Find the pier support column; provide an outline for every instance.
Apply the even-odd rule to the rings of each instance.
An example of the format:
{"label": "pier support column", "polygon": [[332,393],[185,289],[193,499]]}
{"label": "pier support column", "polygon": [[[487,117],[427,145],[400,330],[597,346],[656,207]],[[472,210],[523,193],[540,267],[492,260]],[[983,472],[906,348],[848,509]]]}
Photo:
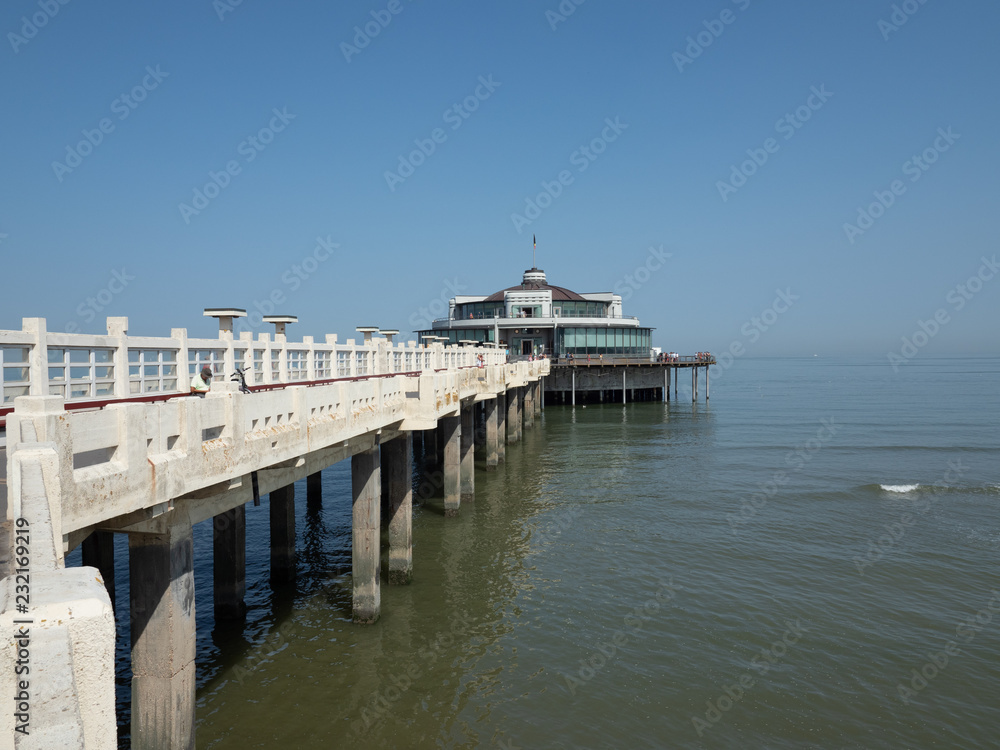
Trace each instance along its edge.
{"label": "pier support column", "polygon": [[537,384],[537,389],[538,397],[536,405],[536,414],[540,415],[544,408],[544,377],[541,377]]}
{"label": "pier support column", "polygon": [[691,368],[692,372],[692,402],[697,402],[697,367],[695,366]]}
{"label": "pier support column", "polygon": [[239,620],[244,618],[246,613],[245,592],[246,545],[245,538],[245,505],[240,505],[235,508],[217,515],[213,518],[213,555],[214,613],[216,621]]}
{"label": "pier support column", "polygon": [[675,398],[679,398],[678,383],[678,370],[677,366],[672,368],[674,377],[674,390]]}
{"label": "pier support column", "polygon": [[627,394],[626,385],[626,376],[627,368],[623,368],[622,389],[622,402],[624,405],[627,401],[626,398]]}
{"label": "pier support column", "polygon": [[82,566],[97,568],[104,582],[105,587],[109,595],[113,610],[117,611],[115,592],[114,545],[114,533],[107,531],[94,531],[82,542]]}
{"label": "pier support column", "polygon": [[664,368],[664,382],[662,396],[662,400],[664,403],[669,402],[669,368]]}
{"label": "pier support column", "polygon": [[533,385],[530,383],[523,388],[523,397],[524,401],[523,416],[525,430],[532,427],[534,422],[534,392]]}
{"label": "pier support column", "polygon": [[506,396],[507,400],[507,415],[506,419],[507,439],[506,441],[508,445],[515,444],[518,440],[518,397],[516,388],[512,388],[507,390]]}
{"label": "pier support column", "polygon": [[497,464],[505,462],[506,428],[507,398],[505,393],[498,393],[496,400],[496,434],[497,436],[496,445]]}
{"label": "pier support column", "polygon": [[440,465],[440,459],[438,441],[438,427],[432,429],[423,431],[422,439],[424,451],[424,458],[426,465],[432,469],[432,470]]}
{"label": "pier support column", "polygon": [[322,506],[322,472],[316,472],[307,476],[307,506],[312,507],[317,507]]}
{"label": "pier support column", "polygon": [[382,480],[385,485],[387,500],[388,538],[389,547],[388,564],[388,582],[393,585],[410,583],[412,577],[412,434],[408,431],[402,436],[381,445]]}
{"label": "pier support column", "polygon": [[368,624],[376,622],[380,613],[380,545],[381,541],[380,514],[381,497],[380,452],[377,446],[372,449],[352,456],[352,543],[353,621]]}
{"label": "pier support column", "polygon": [[296,565],[295,543],[296,539],[295,526],[295,498],[294,483],[272,491],[269,495],[271,562],[271,582],[290,582],[295,579]]}
{"label": "pier support column", "polygon": [[575,374],[576,370],[574,366],[571,371],[571,405],[575,405]]}
{"label": "pier support column", "polygon": [[195,745],[195,663],[196,631],[192,526],[185,520],[172,523],[165,534],[130,534],[129,539],[132,663],[131,739],[135,750],[160,750],[167,748],[193,749]]}
{"label": "pier support column", "polygon": [[485,415],[486,431],[486,467],[487,471],[496,471],[499,462],[498,455],[498,399],[483,401]]}
{"label": "pier support column", "polygon": [[517,407],[517,441],[519,442],[523,439],[525,403],[525,387],[521,387],[516,389],[517,395],[516,399]]}
{"label": "pier support column", "polygon": [[444,443],[444,464],[443,468],[444,482],[444,508],[446,517],[458,516],[461,500],[461,416],[455,416],[442,418],[439,422],[439,428],[442,432]]}
{"label": "pier support column", "polygon": [[461,407],[460,454],[460,502],[471,502],[475,500],[475,466],[474,445],[475,429],[474,425],[475,403],[470,403]]}
{"label": "pier support column", "polygon": [[708,402],[710,397],[710,370],[709,366],[706,366],[706,402]]}

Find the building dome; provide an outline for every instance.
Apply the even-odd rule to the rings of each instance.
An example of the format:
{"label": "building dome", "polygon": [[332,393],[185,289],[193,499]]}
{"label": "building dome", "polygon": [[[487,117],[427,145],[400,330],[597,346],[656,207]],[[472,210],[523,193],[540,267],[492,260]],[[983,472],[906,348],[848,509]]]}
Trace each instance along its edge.
{"label": "building dome", "polygon": [[541,269],[534,268],[525,270],[522,279],[522,284],[498,291],[486,298],[483,302],[503,302],[505,293],[517,291],[551,291],[553,301],[566,301],[573,300],[586,301],[584,297],[573,291],[560,287],[547,284],[545,272]]}

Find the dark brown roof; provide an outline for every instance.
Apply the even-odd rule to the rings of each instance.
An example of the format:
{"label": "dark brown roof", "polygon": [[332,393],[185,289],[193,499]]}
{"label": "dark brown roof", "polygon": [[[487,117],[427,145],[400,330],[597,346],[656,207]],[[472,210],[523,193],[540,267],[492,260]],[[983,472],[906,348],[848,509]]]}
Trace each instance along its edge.
{"label": "dark brown roof", "polygon": [[551,290],[553,301],[567,301],[572,300],[587,301],[582,296],[574,292],[564,288],[547,284],[531,283],[527,283],[508,288],[495,293],[486,298],[485,302],[503,302],[505,292],[522,291],[540,291]]}

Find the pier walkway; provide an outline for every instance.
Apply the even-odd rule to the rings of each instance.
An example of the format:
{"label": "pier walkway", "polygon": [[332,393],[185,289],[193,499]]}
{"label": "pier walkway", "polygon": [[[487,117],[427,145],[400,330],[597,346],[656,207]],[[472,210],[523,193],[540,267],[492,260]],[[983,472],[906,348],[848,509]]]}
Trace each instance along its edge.
{"label": "pier walkway", "polygon": [[[551,371],[548,360],[506,363],[506,352],[495,347],[393,344],[394,331],[363,329],[364,341],[288,342],[283,327],[294,319],[273,319],[275,333],[233,335],[233,319],[243,311],[205,311],[221,319],[218,339],[190,339],[185,329],[172,329],[170,338],[129,337],[127,318],[109,318],[107,336],[47,332],[44,319],[25,319],[22,331],[0,331],[0,418],[6,426],[5,477],[0,502],[7,520],[0,557],[6,576],[0,584],[0,625],[7,634],[25,632],[23,641],[7,639],[0,651],[0,690],[11,706],[23,692],[23,711],[2,711],[0,732],[10,737],[24,724],[33,747],[116,748],[114,685],[113,532],[129,535],[133,748],[194,748],[195,642],[193,524],[213,518],[215,619],[241,619],[245,613],[245,504],[269,495],[272,581],[290,581],[295,575],[294,481],[306,478],[310,496],[319,491],[318,472],[348,457],[352,463],[353,609],[356,622],[373,623],[379,616],[383,536],[388,536],[387,582],[400,585],[411,581],[412,441],[415,433],[440,467],[444,515],[453,516],[475,496],[474,450],[478,441],[485,452],[487,470],[494,470],[542,407],[542,380]],[[217,375],[204,398],[188,394],[192,377],[206,365]],[[23,657],[32,661],[28,688],[14,683],[16,660]],[[82,544],[85,568],[65,569],[65,554]],[[242,393],[228,375],[245,366],[252,393]]]}

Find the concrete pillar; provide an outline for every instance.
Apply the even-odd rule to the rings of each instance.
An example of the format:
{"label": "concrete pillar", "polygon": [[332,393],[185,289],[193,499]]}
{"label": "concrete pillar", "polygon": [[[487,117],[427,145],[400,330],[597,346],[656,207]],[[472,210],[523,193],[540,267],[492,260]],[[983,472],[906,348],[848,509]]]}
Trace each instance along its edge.
{"label": "concrete pillar", "polygon": [[518,441],[518,404],[517,389],[508,389],[507,394],[507,415],[506,419],[507,433],[507,444],[512,445]]}
{"label": "concrete pillar", "polygon": [[662,394],[661,393],[663,403],[669,402],[669,368],[664,368],[664,382]]}
{"label": "concrete pillar", "polygon": [[486,467],[487,471],[496,471],[499,462],[498,455],[498,403],[499,399],[492,399],[483,402],[486,426],[485,434],[486,438]]}
{"label": "concrete pillar", "polygon": [[675,398],[679,397],[678,384],[678,372],[679,368],[673,366],[674,382],[674,390]]}
{"label": "concrete pillar", "polygon": [[572,386],[571,397],[571,405],[575,405],[575,373],[576,371],[574,366],[571,371]]}
{"label": "concrete pillar", "polygon": [[176,522],[163,534],[133,534],[129,536],[132,662],[131,742],[135,750],[191,749],[195,748],[195,657],[196,633],[192,529],[189,522]]}
{"label": "concrete pillar", "polygon": [[525,387],[521,387],[516,390],[517,440],[519,442],[523,439],[525,403]]}
{"label": "concrete pillar", "polygon": [[458,516],[461,498],[461,416],[456,416],[442,418],[438,423],[444,440],[444,464],[443,468],[444,482],[444,508],[446,517]]}
{"label": "concrete pillar", "polygon": [[710,395],[710,369],[707,365],[706,368],[706,402],[708,402]]}
{"label": "concrete pillar", "polygon": [[692,377],[692,402],[696,402],[697,398],[697,367],[691,367]]}
{"label": "concrete pillar", "polygon": [[438,454],[438,428],[423,431],[423,435],[424,457],[427,464],[432,467],[438,465],[440,460]]}
{"label": "concrete pillar", "polygon": [[534,419],[534,402],[533,404],[534,395],[533,386],[529,383],[523,388],[523,419],[525,429],[533,427]]}
{"label": "concrete pillar", "polygon": [[460,495],[461,502],[471,502],[475,500],[475,483],[474,428],[474,403],[462,406],[461,411],[460,458]]}
{"label": "concrete pillar", "polygon": [[355,622],[368,624],[377,621],[380,613],[380,507],[381,497],[380,454],[379,447],[352,456],[352,548],[353,618]]}
{"label": "concrete pillar", "polygon": [[505,462],[505,454],[507,422],[506,418],[507,410],[507,402],[506,393],[498,393],[496,401],[496,414],[497,432],[496,451],[498,464]]}
{"label": "concrete pillar", "polygon": [[537,409],[537,414],[541,414],[544,408],[544,400],[545,396],[544,385],[544,377],[541,377],[537,385],[538,390]]}
{"label": "concrete pillar", "polygon": [[623,374],[622,383],[622,403],[625,404],[626,402],[626,397],[627,393],[626,388],[626,377],[627,367],[623,367],[622,376]]}
{"label": "concrete pillar", "polygon": [[245,505],[241,505],[215,516],[213,520],[213,568],[214,590],[214,612],[216,621],[244,619],[246,613],[245,596],[246,545],[245,522]]}
{"label": "concrete pillar", "polygon": [[117,612],[115,592],[114,553],[114,533],[107,531],[94,531],[82,542],[82,562],[83,566],[93,567],[99,570],[110,599],[113,609]]}
{"label": "concrete pillar", "polygon": [[389,550],[388,563],[388,582],[393,585],[410,583],[412,574],[412,433],[407,432],[402,436],[381,445],[382,482],[386,488]]}
{"label": "concrete pillar", "polygon": [[322,506],[322,472],[317,472],[307,476],[307,507]]}
{"label": "concrete pillar", "polygon": [[295,580],[296,564],[295,544],[296,540],[295,523],[295,499],[294,484],[271,491],[269,497],[271,562],[271,581],[277,583]]}

